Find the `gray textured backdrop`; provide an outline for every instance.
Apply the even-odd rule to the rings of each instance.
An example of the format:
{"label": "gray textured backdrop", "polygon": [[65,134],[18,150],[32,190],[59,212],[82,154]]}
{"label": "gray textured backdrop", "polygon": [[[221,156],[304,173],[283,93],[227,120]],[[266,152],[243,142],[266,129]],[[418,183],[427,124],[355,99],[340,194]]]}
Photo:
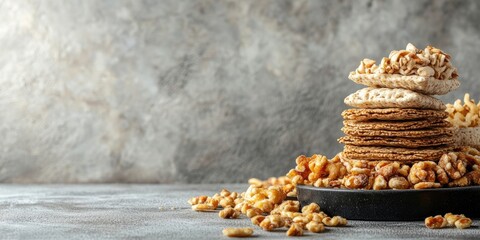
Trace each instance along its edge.
{"label": "gray textured backdrop", "polygon": [[409,41],[422,48],[428,43],[452,53],[454,64],[459,68],[462,84],[460,89],[441,99],[451,101],[468,91],[478,98],[480,94],[480,5],[478,1],[154,1],[12,1],[0,1],[0,182],[242,182],[251,177],[265,177],[284,174],[292,165],[296,155],[321,153],[332,156],[342,148],[335,140],[341,136],[341,111],[346,108],[342,98],[361,87],[346,78],[364,57],[379,59],[393,49],[402,49]]}

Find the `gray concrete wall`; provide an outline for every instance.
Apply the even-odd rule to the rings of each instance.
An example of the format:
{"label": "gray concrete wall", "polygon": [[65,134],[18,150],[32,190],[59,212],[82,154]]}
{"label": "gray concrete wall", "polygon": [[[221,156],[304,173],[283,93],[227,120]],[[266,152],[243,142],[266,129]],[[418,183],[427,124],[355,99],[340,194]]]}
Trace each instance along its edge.
{"label": "gray concrete wall", "polygon": [[458,67],[462,83],[461,88],[441,99],[448,101],[461,97],[465,91],[471,92],[476,99],[480,98],[480,1],[167,1],[27,1],[7,0],[0,3],[0,182],[195,182],[243,182],[250,177],[265,177],[284,174],[291,166],[296,155],[320,153],[332,156],[342,148],[335,140],[341,136],[341,111],[346,108],[343,98],[360,87],[346,78],[364,57],[379,59],[393,49],[402,49],[409,42],[421,47],[432,44],[452,54],[454,64]]}

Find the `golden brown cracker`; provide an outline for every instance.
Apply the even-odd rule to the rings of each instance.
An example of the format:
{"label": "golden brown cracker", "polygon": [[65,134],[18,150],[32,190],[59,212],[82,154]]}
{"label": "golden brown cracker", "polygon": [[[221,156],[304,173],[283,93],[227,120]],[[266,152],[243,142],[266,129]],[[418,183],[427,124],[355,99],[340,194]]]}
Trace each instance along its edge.
{"label": "golden brown cracker", "polygon": [[345,144],[359,146],[383,146],[392,147],[413,148],[428,147],[452,144],[454,140],[452,136],[447,136],[443,135],[445,136],[441,136],[422,138],[413,138],[391,137],[364,137],[346,136],[339,139],[339,142]]}
{"label": "golden brown cracker", "polygon": [[439,110],[421,109],[411,109],[389,108],[383,109],[348,109],[342,112],[342,115],[345,120],[361,121],[378,120],[388,120],[386,121],[395,120],[404,120],[431,119],[444,119],[448,117],[448,113],[444,111]]}
{"label": "golden brown cracker", "polygon": [[379,161],[377,160],[396,161],[438,161],[443,154],[453,149],[449,146],[443,146],[433,147],[414,149],[405,148],[387,147],[370,147],[349,145],[345,145],[343,153],[345,157],[350,159],[365,160]]}
{"label": "golden brown cracker", "polygon": [[381,130],[361,130],[349,127],[345,127],[341,129],[345,134],[353,136],[362,137],[395,137],[414,138],[435,137],[440,135],[444,135],[453,136],[454,132],[455,132],[455,128],[434,128],[430,129],[410,130],[397,131]]}
{"label": "golden brown cracker", "polygon": [[361,130],[398,130],[396,131],[405,130],[414,130],[431,128],[446,127],[452,127],[451,123],[450,123],[443,119],[434,118],[432,119],[422,119],[407,121],[380,121],[376,120],[372,121],[365,121],[361,122],[353,120],[346,120],[343,122],[344,126],[349,128]]}

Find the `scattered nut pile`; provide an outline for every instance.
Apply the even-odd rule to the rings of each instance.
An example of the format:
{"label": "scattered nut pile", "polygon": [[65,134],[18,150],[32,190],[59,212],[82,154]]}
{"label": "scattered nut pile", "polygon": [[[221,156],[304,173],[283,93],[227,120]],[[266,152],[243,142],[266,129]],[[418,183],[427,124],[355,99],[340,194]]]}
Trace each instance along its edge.
{"label": "scattered nut pile", "polygon": [[[339,179],[339,176],[349,176],[344,172],[351,171],[363,174],[374,171],[379,176],[389,176],[389,180],[379,181],[375,177],[372,184],[373,190],[381,181],[384,186],[401,189],[411,186],[410,179],[423,179],[433,175],[439,170],[425,162],[419,167],[401,165],[397,162],[380,162],[376,164],[364,161],[362,166],[345,164],[337,157],[332,160],[326,160],[325,156],[315,155],[309,158],[302,156],[297,158],[297,167],[289,172],[289,177],[270,178],[265,181],[253,178],[249,180],[250,185],[247,191],[241,193],[233,192],[223,189],[211,197],[207,196],[200,196],[189,199],[188,203],[192,205],[192,210],[203,212],[215,211],[221,208],[218,214],[220,218],[229,219],[237,219],[243,215],[250,218],[252,224],[266,231],[285,228],[287,236],[302,236],[305,230],[314,233],[320,233],[325,231],[326,227],[341,227],[347,225],[347,219],[339,216],[331,217],[321,211],[319,204],[313,203],[301,208],[300,203],[295,200],[288,200],[287,197],[296,197],[295,185],[301,182],[303,184],[344,187],[343,181],[352,182],[347,184],[359,185],[356,178]],[[473,221],[462,214],[454,214],[448,213],[443,216],[439,215],[425,218],[425,226],[431,229],[437,229],[447,227],[455,227],[461,229],[469,228]],[[459,178],[457,182],[470,181],[480,184],[480,171],[474,171],[462,175],[463,170],[447,172]],[[223,235],[230,237],[250,237],[255,230],[248,228],[224,228]],[[471,159],[467,154],[474,152],[479,156],[480,151],[470,148],[466,148],[456,155],[456,159],[465,159],[466,162],[473,161],[478,164],[478,158]],[[414,175],[410,176],[411,168],[418,168]],[[430,182],[419,182],[426,185],[437,184]],[[322,176],[317,178],[308,176]]]}
{"label": "scattered nut pile", "polygon": [[[329,216],[320,210],[320,206],[315,203],[310,204],[301,208],[299,202],[295,200],[287,200],[287,197],[296,197],[296,189],[294,185],[288,177],[283,176],[278,178],[270,178],[265,181],[253,178],[249,180],[250,187],[243,193],[232,192],[225,189],[218,193],[212,196],[200,196],[192,198],[187,202],[192,205],[192,210],[203,212],[206,211],[214,211],[219,208],[221,208],[218,214],[220,218],[229,219],[239,218],[243,215],[251,219],[251,223],[266,231],[272,231],[276,229],[285,228],[287,236],[301,236],[306,230],[316,234],[324,231],[326,227],[337,227],[344,226],[348,223],[345,218],[338,216]],[[232,237],[245,237],[253,234],[252,228],[228,228],[223,231],[224,235]]]}
{"label": "scattered nut pile", "polygon": [[325,156],[315,155],[311,157],[299,156],[296,160],[297,166],[286,174],[291,180],[294,185],[300,184],[321,187],[343,188],[354,189],[371,189],[375,190],[390,189],[419,189],[445,187],[461,187],[473,185],[480,185],[480,151],[472,147],[462,147],[442,155],[438,162],[430,161],[423,161],[412,163],[397,161],[381,161],[349,160],[342,158],[340,153],[332,159],[328,160]]}
{"label": "scattered nut pile", "polygon": [[472,221],[470,218],[465,217],[465,215],[461,214],[456,214],[448,213],[443,216],[439,215],[427,217],[425,220],[425,225],[427,228],[434,229],[438,229],[448,227],[455,227],[459,229],[463,229],[471,227]]}
{"label": "scattered nut pile", "polygon": [[[464,147],[455,152],[444,154],[438,163],[426,161],[411,164],[395,161],[345,161],[338,155],[330,160],[321,155],[315,155],[311,157],[299,156],[296,160],[297,166],[289,171],[287,175],[277,178],[270,178],[265,181],[253,178],[248,181],[250,185],[246,191],[241,193],[233,192],[224,189],[212,196],[198,196],[188,200],[193,210],[202,212],[215,211],[220,208],[218,214],[220,218],[229,219],[239,218],[243,215],[249,218],[253,224],[266,231],[284,228],[287,236],[302,236],[306,230],[315,233],[322,233],[326,227],[338,227],[347,225],[347,219],[339,216],[330,217],[322,211],[319,205],[312,203],[302,208],[299,202],[287,198],[296,196],[296,184],[313,185],[319,187],[329,187],[359,189],[402,189],[413,188],[418,189],[445,186],[465,186],[473,184],[480,185],[480,171],[478,167],[480,163],[480,151],[471,147]],[[442,228],[448,226],[454,226],[461,229],[470,227],[472,220],[462,215],[447,214],[443,217],[439,216],[425,218],[425,225],[429,228]],[[234,237],[247,237],[253,234],[253,228],[227,228],[222,231],[225,236]]]}

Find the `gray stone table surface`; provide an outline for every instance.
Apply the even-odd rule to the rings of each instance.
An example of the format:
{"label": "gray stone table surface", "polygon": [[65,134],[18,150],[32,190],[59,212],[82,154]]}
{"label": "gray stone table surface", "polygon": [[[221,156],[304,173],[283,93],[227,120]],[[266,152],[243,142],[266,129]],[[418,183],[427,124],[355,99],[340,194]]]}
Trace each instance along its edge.
{"label": "gray stone table surface", "polygon": [[[247,185],[126,185],[108,184],[106,185],[0,185],[0,231],[2,239],[208,239],[227,238],[222,236],[222,229],[226,227],[253,227],[247,218],[231,220],[220,219],[216,213],[203,213],[193,212],[186,201],[192,196],[205,194],[212,195],[224,187],[234,191],[243,191]],[[465,230],[451,229],[431,230],[424,227],[422,222],[379,222],[349,221],[349,226],[342,228],[332,228],[321,234],[307,233],[302,239],[318,238],[327,239],[454,239],[480,239],[479,221],[474,221],[474,227]],[[266,232],[255,227],[254,237],[265,239],[286,239],[284,231]]]}

